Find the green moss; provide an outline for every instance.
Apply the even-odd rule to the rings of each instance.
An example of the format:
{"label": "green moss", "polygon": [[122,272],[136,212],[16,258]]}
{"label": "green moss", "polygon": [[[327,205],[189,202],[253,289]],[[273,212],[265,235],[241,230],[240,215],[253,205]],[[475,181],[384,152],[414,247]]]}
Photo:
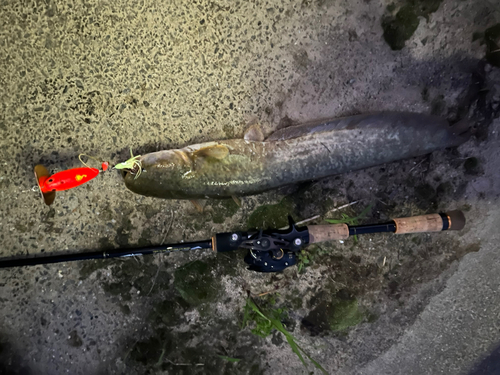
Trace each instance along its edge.
{"label": "green moss", "polygon": [[213,212],[212,217],[213,222],[219,224],[224,223],[225,219],[233,216],[238,210],[240,208],[233,199],[225,199],[223,200],[214,201],[212,205]]}
{"label": "green moss", "polygon": [[323,187],[321,184],[308,182],[300,185],[297,191],[281,199],[280,203],[260,206],[253,211],[248,220],[248,228],[263,228],[261,229],[286,227],[288,224],[288,215],[297,221],[315,215],[324,215],[335,206],[335,202],[330,197],[338,194],[338,190]]}
{"label": "green moss", "polygon": [[284,197],[279,203],[270,205],[264,205],[257,208],[250,216],[248,220],[248,228],[260,228],[264,229],[271,228],[280,228],[288,225],[288,221],[287,217],[294,214],[295,205],[290,197]]}
{"label": "green moss", "polygon": [[220,284],[212,273],[213,268],[203,261],[198,260],[186,264],[176,270],[174,276],[175,276],[174,285],[176,289],[186,302],[193,306],[198,306],[202,304],[214,301],[219,295]]}
{"label": "green moss", "polygon": [[342,331],[348,328],[356,325],[362,322],[364,318],[364,314],[360,311],[358,303],[356,299],[350,299],[338,301],[334,304],[333,311],[328,320],[331,331]]}
{"label": "green moss", "polygon": [[[428,18],[428,14],[435,12],[439,7],[442,0],[408,0],[398,11],[395,16],[389,15],[383,18],[382,23],[382,27],[384,31],[383,35],[385,40],[393,50],[400,50],[405,46],[405,42],[412,36],[418,27],[419,23],[419,17],[423,17]],[[388,13],[393,13],[395,9],[394,5],[392,3],[388,8]]]}
{"label": "green moss", "polygon": [[312,335],[316,335],[326,331],[341,332],[362,322],[367,317],[360,309],[357,300],[351,297],[347,298],[342,298],[336,297],[329,300],[322,299],[320,303],[313,309],[310,312],[302,321],[303,326],[310,331]]}
{"label": "green moss", "polygon": [[384,31],[383,35],[386,42],[388,43],[392,50],[400,50],[405,46],[405,42],[413,35],[419,24],[418,16],[410,5],[404,5],[398,12],[395,17],[388,17],[382,20],[382,27]]}

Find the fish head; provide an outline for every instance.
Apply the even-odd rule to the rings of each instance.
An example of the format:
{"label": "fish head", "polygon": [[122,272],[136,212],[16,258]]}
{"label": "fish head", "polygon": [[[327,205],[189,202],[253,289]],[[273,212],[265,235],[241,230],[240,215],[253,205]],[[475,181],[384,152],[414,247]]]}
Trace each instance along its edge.
{"label": "fish head", "polygon": [[177,199],[183,197],[186,187],[190,184],[186,182],[192,175],[194,163],[190,154],[181,150],[165,150],[148,154],[142,156],[141,161],[142,170],[141,174],[137,176],[129,170],[123,170],[123,175],[127,188],[133,191],[144,195],[160,197],[170,199]]}
{"label": "fish head", "polygon": [[187,171],[193,169],[193,159],[191,154],[181,150],[166,150],[152,153],[142,156],[141,162],[144,170],[157,170],[166,176],[167,175],[174,177],[183,174]]}

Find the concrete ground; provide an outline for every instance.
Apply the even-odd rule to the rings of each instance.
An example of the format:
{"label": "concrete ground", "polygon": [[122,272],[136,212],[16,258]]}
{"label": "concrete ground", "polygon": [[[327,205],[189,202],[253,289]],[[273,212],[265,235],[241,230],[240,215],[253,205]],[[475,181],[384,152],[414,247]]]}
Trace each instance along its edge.
{"label": "concrete ground", "polygon": [[[320,214],[322,218],[339,218],[342,212],[353,217],[369,206],[368,220],[383,221],[391,217],[463,209],[468,223],[462,232],[402,236],[370,235],[307,250],[305,268],[291,267],[281,274],[259,274],[246,270],[243,251],[226,255],[197,252],[103,261],[90,261],[0,270],[0,373],[11,374],[261,374],[322,373],[307,360],[305,368],[280,332],[273,331],[265,339],[250,332],[263,324],[245,305],[249,296],[267,313],[275,313],[305,351],[330,374],[500,374],[500,261],[499,244],[500,142],[500,70],[495,47],[486,30],[500,23],[500,7],[496,0],[294,1],[64,1],[19,2],[7,0],[0,3],[0,152],[3,169],[0,178],[0,257],[23,256],[68,250],[73,252],[205,239],[217,232],[242,229],[265,220],[279,225],[287,213],[299,220]],[[33,166],[41,162],[54,172],[80,165],[77,154],[84,153],[117,163],[128,159],[130,146],[135,155],[205,141],[241,137],[249,123],[259,122],[267,135],[278,128],[315,119],[370,112],[377,110],[401,110],[435,114],[453,120],[471,116],[478,127],[474,138],[457,148],[241,199],[241,209],[231,201],[207,200],[202,214],[188,201],[171,201],[138,196],[127,190],[117,171],[106,172],[84,186],[58,194],[52,207],[44,206],[34,185]],[[355,201],[359,202],[340,212],[334,208]],[[245,310],[251,319],[244,328]]]}

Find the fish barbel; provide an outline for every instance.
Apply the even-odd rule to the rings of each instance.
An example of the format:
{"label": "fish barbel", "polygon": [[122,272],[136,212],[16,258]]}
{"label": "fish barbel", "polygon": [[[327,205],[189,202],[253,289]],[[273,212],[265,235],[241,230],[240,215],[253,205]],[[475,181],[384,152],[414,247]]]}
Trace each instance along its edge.
{"label": "fish barbel", "polygon": [[178,149],[159,151],[143,155],[138,158],[143,171],[138,177],[133,170],[124,170],[124,178],[127,189],[142,195],[171,199],[223,198],[251,195],[297,182],[312,180],[427,154],[439,149],[457,146],[466,141],[469,135],[465,120],[452,126],[445,119],[423,114],[396,112],[382,112],[372,114],[317,121],[280,130],[272,134],[266,140],[236,139],[202,143]]}

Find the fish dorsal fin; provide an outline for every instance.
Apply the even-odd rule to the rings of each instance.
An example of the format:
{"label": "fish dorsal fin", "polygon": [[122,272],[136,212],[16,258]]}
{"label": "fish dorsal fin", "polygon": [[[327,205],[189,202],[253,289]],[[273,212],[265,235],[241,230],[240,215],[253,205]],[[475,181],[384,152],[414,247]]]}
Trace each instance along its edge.
{"label": "fish dorsal fin", "polygon": [[204,157],[209,157],[221,160],[227,157],[229,153],[229,150],[227,146],[223,145],[212,145],[214,146],[209,146],[201,148],[197,150],[192,153],[193,157],[197,158]]}
{"label": "fish dorsal fin", "polygon": [[262,131],[261,126],[258,124],[254,124],[249,127],[246,131],[244,135],[244,140],[248,141],[261,142],[264,140],[264,135]]}

